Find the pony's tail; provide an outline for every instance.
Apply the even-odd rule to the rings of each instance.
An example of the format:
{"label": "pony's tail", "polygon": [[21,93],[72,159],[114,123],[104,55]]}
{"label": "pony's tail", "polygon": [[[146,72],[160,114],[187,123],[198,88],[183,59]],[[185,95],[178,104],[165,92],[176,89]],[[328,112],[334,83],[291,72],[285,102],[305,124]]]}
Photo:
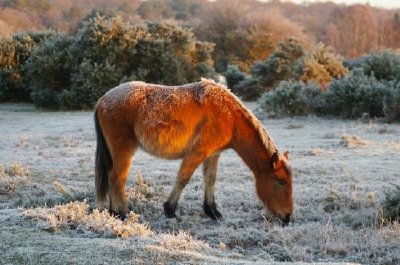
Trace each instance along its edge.
{"label": "pony's tail", "polygon": [[98,204],[103,207],[108,191],[108,174],[112,167],[112,159],[106,142],[103,133],[98,117],[97,108],[94,115],[95,128],[97,140],[96,152],[95,157],[95,181],[97,200]]}

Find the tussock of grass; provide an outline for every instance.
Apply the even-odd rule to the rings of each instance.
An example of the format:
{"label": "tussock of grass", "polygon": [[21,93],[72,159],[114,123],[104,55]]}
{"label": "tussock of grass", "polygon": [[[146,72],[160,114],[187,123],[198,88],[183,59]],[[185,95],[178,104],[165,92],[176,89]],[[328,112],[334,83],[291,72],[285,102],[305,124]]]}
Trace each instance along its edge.
{"label": "tussock of grass", "polygon": [[30,173],[29,169],[17,163],[15,163],[8,167],[4,167],[4,166],[0,164],[0,194],[8,194],[14,192],[17,187],[25,182],[30,174]]}
{"label": "tussock of grass", "polygon": [[147,181],[143,178],[143,174],[141,172],[137,172],[136,174],[135,181],[135,186],[128,189],[127,192],[127,196],[128,200],[132,200],[143,201],[152,196],[152,194],[150,191],[150,187]]}
{"label": "tussock of grass", "polygon": [[370,142],[366,140],[364,140],[359,137],[355,135],[353,135],[343,134],[341,137],[341,142],[340,142],[343,146],[350,147],[364,146],[370,144]]}
{"label": "tussock of grass", "polygon": [[400,221],[400,185],[396,185],[394,184],[392,185],[396,188],[385,193],[385,199],[383,205],[383,216],[386,220],[391,221]]}
{"label": "tussock of grass", "polygon": [[323,154],[324,152],[324,150],[320,148],[311,148],[313,149],[309,149],[305,151],[305,155],[310,156],[319,156]]}
{"label": "tussock of grass", "polygon": [[40,226],[44,229],[51,231],[55,231],[62,228],[73,228],[90,231],[94,232],[94,233],[125,238],[138,235],[139,236],[149,236],[152,232],[147,226],[138,222],[138,217],[135,213],[131,212],[126,219],[123,221],[112,216],[106,211],[101,212],[96,208],[90,215],[88,209],[89,207],[85,200],[82,202],[73,202],[63,205],[58,205],[52,208],[40,208],[28,209],[24,211],[24,215],[30,218],[40,221]]}
{"label": "tussock of grass", "polygon": [[179,249],[177,250],[192,251],[198,251],[205,250],[210,248],[208,244],[202,241],[197,240],[192,237],[191,235],[184,231],[179,231],[176,235],[168,233],[166,234],[161,235],[161,239],[160,243],[165,249],[174,250]]}
{"label": "tussock of grass", "polygon": [[60,193],[67,197],[71,197],[71,195],[68,191],[66,187],[59,182],[58,181],[54,181],[53,184],[54,188]]}

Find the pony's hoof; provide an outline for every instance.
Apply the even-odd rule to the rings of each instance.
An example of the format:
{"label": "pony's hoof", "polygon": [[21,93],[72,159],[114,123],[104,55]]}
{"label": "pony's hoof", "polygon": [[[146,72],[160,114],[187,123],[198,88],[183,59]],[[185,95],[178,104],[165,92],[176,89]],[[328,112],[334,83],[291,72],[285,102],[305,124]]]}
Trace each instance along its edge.
{"label": "pony's hoof", "polygon": [[217,210],[215,202],[210,205],[209,205],[205,203],[203,205],[203,209],[206,215],[213,219],[214,220],[222,220],[223,218],[221,213]]}
{"label": "pony's hoof", "polygon": [[170,204],[169,202],[165,202],[163,205],[164,211],[166,218],[177,218],[176,213],[175,215],[176,205],[175,207]]}
{"label": "pony's hoof", "polygon": [[111,216],[115,218],[119,219],[123,221],[126,219],[126,214],[122,212],[116,212],[111,210],[109,211]]}

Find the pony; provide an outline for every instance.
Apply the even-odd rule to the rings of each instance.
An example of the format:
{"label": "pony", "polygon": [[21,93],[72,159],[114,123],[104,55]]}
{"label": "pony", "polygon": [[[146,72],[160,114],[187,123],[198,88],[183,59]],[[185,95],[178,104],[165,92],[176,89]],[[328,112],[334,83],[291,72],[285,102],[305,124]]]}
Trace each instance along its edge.
{"label": "pony", "polygon": [[125,187],[133,155],[139,147],[150,154],[163,159],[182,159],[174,186],[167,200],[163,205],[166,218],[176,218],[175,213],[180,195],[197,167],[202,163],[205,184],[203,210],[211,219],[221,219],[222,215],[216,207],[214,192],[218,160],[222,151],[232,147],[254,173],[256,192],[263,206],[286,225],[289,221],[293,211],[292,180],[292,173],[287,152],[282,155],[259,121],[229,89],[210,80],[202,79],[201,81],[180,86],[164,86],[135,81],[122,84],[110,90],[98,100],[95,109],[95,125],[97,140],[95,159],[95,182],[98,207],[103,209],[108,194],[110,205],[110,212],[123,218],[129,210],[125,196]]}

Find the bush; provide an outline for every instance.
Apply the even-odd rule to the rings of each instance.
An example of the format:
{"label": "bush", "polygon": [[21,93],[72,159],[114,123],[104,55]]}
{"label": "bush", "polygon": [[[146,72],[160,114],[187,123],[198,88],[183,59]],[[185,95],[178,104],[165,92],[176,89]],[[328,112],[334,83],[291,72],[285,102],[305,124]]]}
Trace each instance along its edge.
{"label": "bush", "polygon": [[166,23],[149,23],[133,25],[125,22],[119,17],[107,17],[97,16],[82,23],[77,33],[74,37],[59,35],[49,38],[37,47],[33,54],[23,67],[31,81],[32,97],[37,107],[72,109],[91,108],[106,91],[122,82],[133,79],[147,82],[174,85],[195,81],[213,74],[213,63],[211,56],[213,45],[197,41],[190,30]]}
{"label": "bush", "polygon": [[378,80],[383,81],[387,81],[400,80],[400,53],[393,50],[389,50],[377,51],[373,52],[365,57],[361,66],[365,74],[369,76],[374,76]]}
{"label": "bush", "polygon": [[70,86],[71,79],[70,48],[74,41],[74,37],[69,37],[61,33],[50,37],[40,43],[32,53],[30,57],[21,68],[26,74],[26,78],[30,81],[29,88],[32,92],[31,97],[34,103],[37,107],[50,108],[57,108],[59,104],[58,94]]}
{"label": "bush", "polygon": [[344,77],[348,72],[347,68],[343,64],[342,58],[334,53],[332,49],[327,47],[322,43],[318,43],[318,44],[311,48],[305,56],[303,60],[302,72],[301,80],[306,83],[309,81],[311,81],[325,89],[332,79],[338,79]]}
{"label": "bush", "polygon": [[10,37],[6,37],[0,38],[0,102],[8,101],[23,102],[30,101],[30,90],[29,83],[22,68],[23,64],[30,58],[32,52],[35,48],[38,45],[43,41],[54,36],[57,36],[59,33],[52,31],[40,31],[38,32],[28,32],[16,34]]}
{"label": "bush", "polygon": [[[304,54],[303,48],[297,40],[293,38],[290,38],[283,42],[279,43],[278,47],[272,55],[265,61],[257,63],[251,67],[251,71],[252,77],[244,79],[233,86],[233,92],[240,96],[246,100],[255,100],[259,98],[263,92],[274,89],[282,80],[298,80],[300,76],[299,70],[301,70],[301,62],[300,60]],[[231,68],[230,74],[232,79],[231,81],[240,79],[242,77],[239,72]]]}
{"label": "bush", "polygon": [[395,189],[385,193],[385,199],[383,205],[383,216],[386,220],[391,221],[400,221],[400,187],[399,185],[395,185],[393,184],[395,188]]}
{"label": "bush", "polygon": [[225,77],[227,82],[227,86],[231,89],[232,89],[240,82],[246,79],[247,75],[243,72],[235,65],[228,65],[226,72],[224,74]]}
{"label": "bush", "polygon": [[250,101],[254,101],[258,99],[264,91],[264,88],[259,85],[259,79],[257,78],[249,78],[243,80],[233,87],[233,92],[239,96],[244,100]]}
{"label": "bush", "polygon": [[378,81],[375,77],[367,76],[363,73],[362,69],[356,69],[347,76],[341,79],[332,81],[327,91],[323,96],[326,104],[326,114],[330,114],[347,118],[360,118],[363,113],[368,113],[372,117],[385,117],[384,108],[384,103],[387,98],[391,98],[393,95],[393,89],[392,89],[384,83]]}
{"label": "bush", "polygon": [[315,111],[318,105],[321,92],[320,88],[310,83],[306,85],[302,82],[282,81],[275,90],[271,90],[263,94],[260,100],[260,107],[267,115],[276,117],[306,115]]}
{"label": "bush", "polygon": [[278,85],[280,81],[285,80],[298,80],[300,75],[299,71],[300,69],[300,63],[299,59],[304,55],[303,47],[301,45],[295,38],[290,38],[283,42],[279,43],[278,47],[275,51],[266,61],[258,63],[253,66],[251,70],[252,76],[259,79],[260,85],[266,90],[273,89]]}
{"label": "bush", "polygon": [[384,112],[388,122],[391,122],[400,121],[400,81],[395,81],[390,83],[391,89],[391,95],[384,98]]}

